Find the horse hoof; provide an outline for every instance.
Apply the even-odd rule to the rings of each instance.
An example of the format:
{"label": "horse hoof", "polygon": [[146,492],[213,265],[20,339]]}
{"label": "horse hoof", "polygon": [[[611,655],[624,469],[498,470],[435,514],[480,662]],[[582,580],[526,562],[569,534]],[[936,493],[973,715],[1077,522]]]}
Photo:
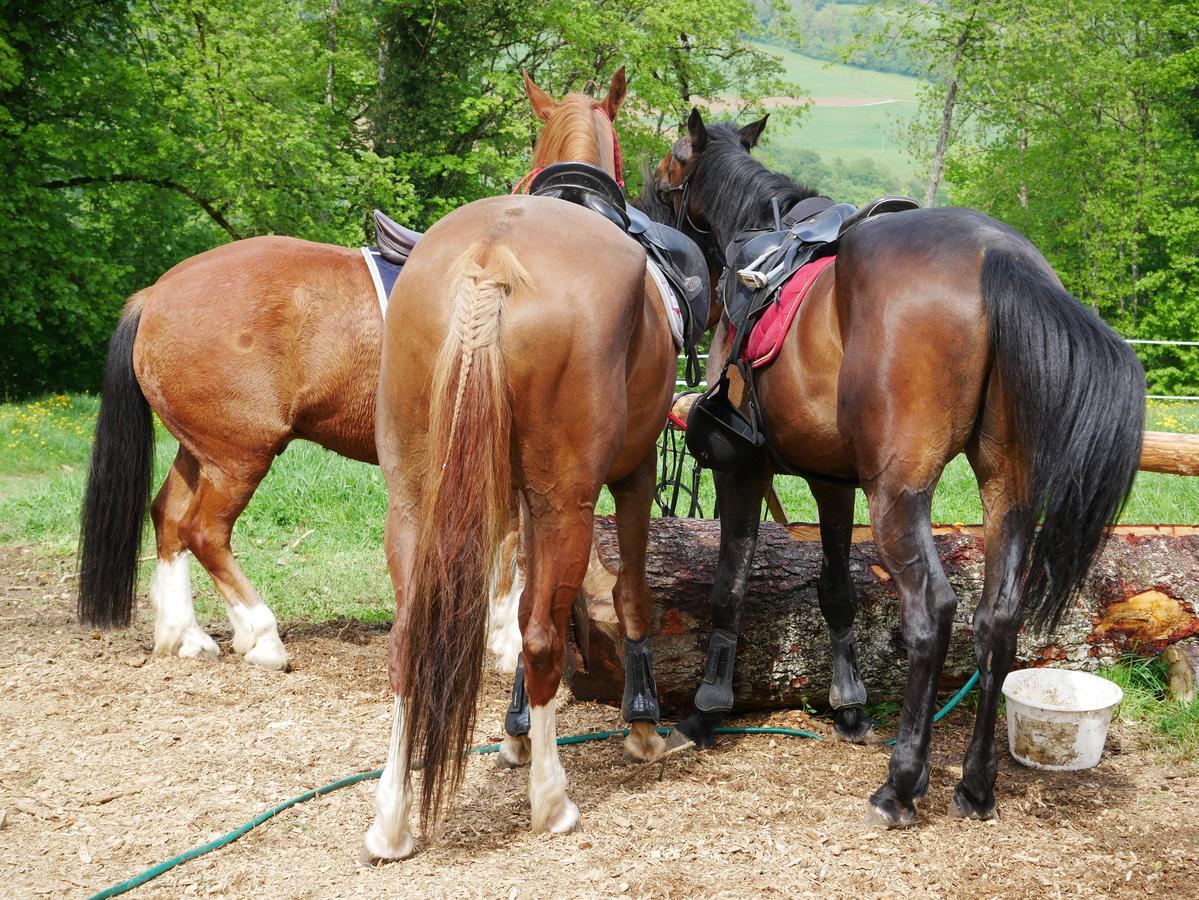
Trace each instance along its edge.
{"label": "horse hoof", "polygon": [[270,670],[279,671],[285,671],[288,666],[288,657],[281,641],[276,635],[263,635],[244,657],[246,661]]}
{"label": "horse hoof", "polygon": [[859,707],[841,709],[836,712],[833,725],[835,736],[842,741],[855,744],[868,744],[873,734],[873,720]]}
{"label": "horse hoof", "polygon": [[650,723],[633,723],[623,743],[624,752],[636,763],[647,763],[656,760],[668,750],[667,742]]}
{"label": "horse hoof", "polygon": [[701,750],[714,749],[715,745],[715,728],[720,720],[716,715],[696,712],[678,723],[668,739],[667,749],[671,750],[686,746],[687,742],[693,743],[696,748]]}
{"label": "horse hoof", "polygon": [[183,658],[214,660],[218,659],[220,654],[219,645],[206,633],[197,627],[188,630],[184,635],[178,646],[177,656]]}
{"label": "horse hoof", "polygon": [[980,803],[971,798],[963,788],[960,783],[954,790],[953,800],[949,808],[950,818],[982,821],[997,820],[999,816],[997,805],[994,800],[993,796],[986,802]]}
{"label": "horse hoof", "polygon": [[527,735],[512,736],[508,735],[501,743],[496,758],[496,767],[504,769],[519,768],[528,765],[531,759],[531,743]]}
{"label": "horse hoof", "polygon": [[916,822],[917,814],[914,803],[900,801],[889,785],[884,785],[868,800],[864,821],[868,828],[896,829],[911,826]]}
{"label": "horse hoof", "polygon": [[364,866],[376,866],[392,861],[407,859],[414,854],[416,847],[414,836],[410,832],[403,834],[399,840],[394,845],[388,842],[380,830],[373,825],[365,836],[363,845],[359,854],[359,863]]}
{"label": "horse hoof", "polygon": [[564,834],[574,831],[579,825],[579,814],[576,806],[568,797],[564,797],[557,810],[546,817],[542,823],[534,822],[534,831],[543,831],[555,834]]}

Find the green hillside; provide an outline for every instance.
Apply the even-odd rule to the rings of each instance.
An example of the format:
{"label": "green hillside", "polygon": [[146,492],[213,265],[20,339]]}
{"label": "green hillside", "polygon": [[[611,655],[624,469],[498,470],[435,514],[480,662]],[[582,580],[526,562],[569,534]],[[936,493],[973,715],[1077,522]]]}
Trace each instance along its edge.
{"label": "green hillside", "polygon": [[[764,47],[783,61],[789,78],[801,86],[803,96],[818,101],[804,115],[801,122],[767,129],[762,155],[773,166],[781,168],[821,190],[858,203],[882,193],[921,194],[922,171],[901,144],[900,137],[916,113],[919,79],[820,61],[783,48]],[[855,101],[880,101],[870,105],[850,105]],[[828,106],[821,101],[845,101]]]}

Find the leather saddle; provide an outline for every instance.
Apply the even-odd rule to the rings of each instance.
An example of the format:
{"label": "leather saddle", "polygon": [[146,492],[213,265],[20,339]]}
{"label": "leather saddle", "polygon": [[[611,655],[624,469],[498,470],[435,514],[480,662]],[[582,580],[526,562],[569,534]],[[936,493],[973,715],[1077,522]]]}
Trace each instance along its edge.
{"label": "leather saddle", "polygon": [[643,247],[648,257],[658,265],[677,294],[684,318],[684,347],[687,357],[687,382],[693,387],[701,378],[696,347],[706,327],[711,297],[709,270],[703,253],[699,246],[682,232],[651,220],[641,211],[626,204],[623,191],[613,178],[596,166],[578,162],[562,162],[547,166],[530,183],[529,194],[555,198],[578,204],[597,212],[619,227]]}
{"label": "leather saddle", "polygon": [[777,298],[778,291],[800,267],[816,259],[836,254],[840,239],[851,229],[881,214],[919,208],[917,201],[901,197],[883,197],[859,208],[847,203],[835,203],[827,197],[812,197],[798,202],[782,219],[783,230],[753,231],[737,234],[726,249],[727,266],[721,284],[721,294],[726,314],[740,337],[767,306]]}
{"label": "leather saddle", "polygon": [[625,210],[625,200],[623,191],[613,178],[600,168],[586,163],[572,162],[555,163],[545,167],[534,177],[529,186],[529,194],[560,199],[591,209],[608,219],[623,230],[628,232],[629,220]]}
{"label": "leather saddle", "polygon": [[[845,233],[882,214],[919,208],[919,204],[908,198],[886,196],[859,208],[822,197],[812,197],[798,202],[779,222],[781,229],[749,231],[736,235],[725,250],[727,264],[720,287],[725,313],[733,332],[726,361],[718,379],[691,408],[686,437],[687,445],[700,464],[718,470],[753,464],[765,442],[762,415],[757,400],[752,367],[742,359],[742,351],[752,329],[770,304],[776,301],[781,288],[802,266],[818,258],[835,254]],[[737,365],[745,387],[747,413],[730,403],[728,368]],[[776,458],[780,471],[788,471]]]}
{"label": "leather saddle", "polygon": [[414,246],[424,233],[409,229],[397,223],[377,209],[372,212],[376,228],[376,240],[380,256],[389,262],[403,267]]}

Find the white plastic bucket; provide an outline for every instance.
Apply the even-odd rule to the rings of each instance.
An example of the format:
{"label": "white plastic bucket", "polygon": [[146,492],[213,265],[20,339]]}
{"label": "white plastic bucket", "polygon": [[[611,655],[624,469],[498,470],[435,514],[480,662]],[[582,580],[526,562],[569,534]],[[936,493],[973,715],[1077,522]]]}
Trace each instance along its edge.
{"label": "white plastic bucket", "polygon": [[1123,695],[1121,688],[1112,682],[1087,673],[1058,669],[1025,669],[1008,674],[1002,689],[1006,699],[1009,752],[1019,762],[1030,767],[1056,771],[1079,770],[1094,767],[1100,760],[1111,718]]}

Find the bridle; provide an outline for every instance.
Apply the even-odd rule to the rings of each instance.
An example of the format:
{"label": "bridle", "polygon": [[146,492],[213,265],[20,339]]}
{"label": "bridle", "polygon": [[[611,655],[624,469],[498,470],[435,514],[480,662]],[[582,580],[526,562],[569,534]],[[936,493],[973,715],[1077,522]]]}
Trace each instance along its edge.
{"label": "bridle", "polygon": [[[611,119],[602,105],[596,103],[591,109],[600,113],[607,124],[612,138],[613,152],[613,162],[616,182],[623,191],[624,187],[622,156],[618,134]],[[541,166],[531,170],[521,178],[511,192],[512,195],[528,192],[529,186],[536,177],[545,167]]]}

